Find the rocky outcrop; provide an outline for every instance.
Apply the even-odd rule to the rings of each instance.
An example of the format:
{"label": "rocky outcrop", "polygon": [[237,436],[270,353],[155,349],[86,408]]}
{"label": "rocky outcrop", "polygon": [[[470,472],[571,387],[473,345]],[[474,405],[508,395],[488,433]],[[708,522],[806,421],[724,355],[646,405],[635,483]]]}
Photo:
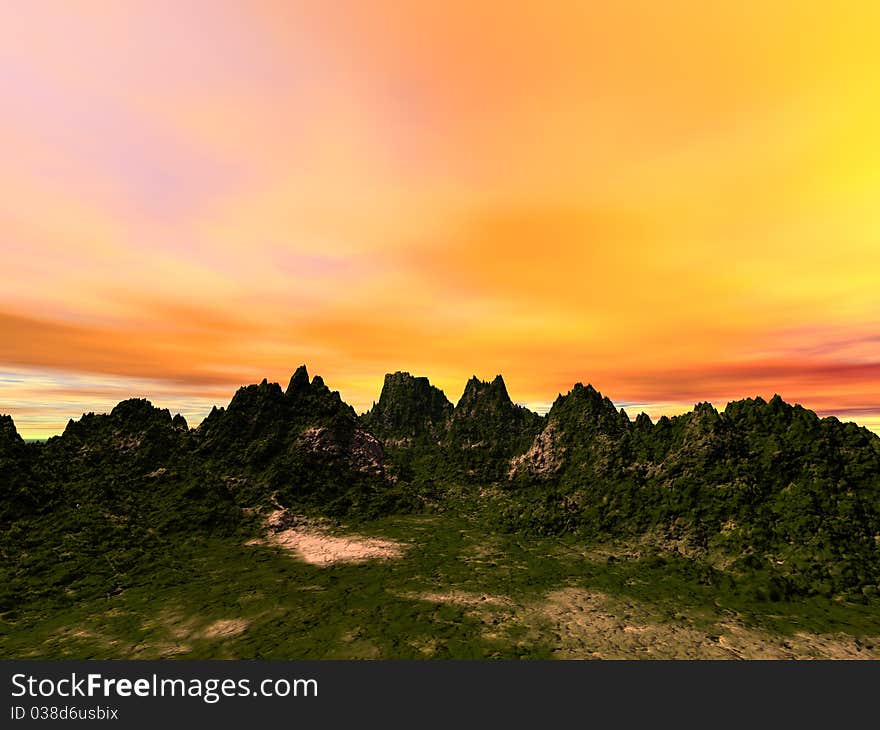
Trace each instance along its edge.
{"label": "rocky outcrop", "polygon": [[381,443],[371,434],[361,429],[352,430],[342,441],[338,434],[325,427],[317,426],[306,429],[300,437],[301,445],[312,454],[334,459],[342,457],[348,461],[354,470],[364,474],[383,475],[384,455]]}
{"label": "rocky outcrop", "polygon": [[528,451],[511,459],[507,477],[512,479],[520,475],[525,475],[536,478],[547,478],[559,471],[563,464],[565,453],[565,447],[560,444],[556,432],[556,422],[549,422],[542,432],[538,434]]}
{"label": "rocky outcrop", "polygon": [[382,445],[376,437],[364,429],[353,408],[344,402],[337,391],[332,391],[319,375],[310,379],[305,366],[301,366],[294,372],[285,391],[279,384],[265,381],[239,389],[227,407],[213,410],[194,433],[196,453],[221,468],[227,483],[237,485],[235,489],[250,490],[259,501],[273,494],[290,504],[303,501],[331,501],[339,499],[339,504],[351,504],[347,499],[340,499],[340,495],[348,493],[379,493],[387,486]]}
{"label": "rocky outcrop", "polygon": [[465,482],[478,483],[501,481],[506,477],[511,457],[527,450],[543,426],[542,417],[512,402],[502,377],[498,375],[489,383],[472,376],[468,382],[448,421],[448,427],[442,443],[443,454],[448,472],[456,474],[458,479]]}
{"label": "rocky outcrop", "polygon": [[572,460],[577,463],[589,462],[594,463],[616,447],[622,436],[630,431],[632,426],[625,412],[616,408],[613,403],[590,385],[584,386],[578,382],[567,395],[559,395],[549,411],[544,429],[535,438],[528,451],[511,459],[508,478],[527,476],[543,479],[553,477],[562,471]]}
{"label": "rocky outcrop", "polygon": [[196,431],[201,449],[211,451],[225,450],[230,451],[249,447],[258,442],[280,449],[296,439],[305,429],[316,426],[328,428],[355,428],[357,419],[354,410],[343,402],[338,392],[330,390],[318,375],[310,382],[305,366],[300,366],[291,378],[287,390],[283,391],[278,383],[270,383],[265,379],[260,383],[239,388],[226,408],[214,408]]}

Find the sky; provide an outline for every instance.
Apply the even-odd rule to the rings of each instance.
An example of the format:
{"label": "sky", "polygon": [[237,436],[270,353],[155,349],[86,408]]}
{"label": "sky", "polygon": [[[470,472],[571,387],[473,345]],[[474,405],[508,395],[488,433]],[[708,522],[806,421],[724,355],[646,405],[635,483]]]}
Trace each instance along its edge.
{"label": "sky", "polygon": [[62,431],[68,419],[140,395],[197,423],[214,404],[224,405],[238,386],[266,378],[284,383],[301,362],[361,411],[377,398],[385,371],[425,374],[456,402],[468,377],[503,374],[513,399],[541,410],[576,382],[591,383],[634,415],[684,412],[697,402],[773,395],[880,431],[880,46],[880,4],[874,2],[627,0],[612,3],[504,1],[214,2],[36,2],[0,4],[0,413],[11,413],[22,436],[38,439]]}

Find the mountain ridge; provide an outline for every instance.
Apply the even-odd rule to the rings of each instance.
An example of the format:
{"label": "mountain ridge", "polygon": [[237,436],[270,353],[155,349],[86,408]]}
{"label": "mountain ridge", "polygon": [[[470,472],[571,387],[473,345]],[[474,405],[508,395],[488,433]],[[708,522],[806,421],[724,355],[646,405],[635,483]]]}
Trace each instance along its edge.
{"label": "mountain ridge", "polygon": [[94,554],[90,541],[115,550],[113,565],[133,564],[132,539],[144,549],[166,535],[198,531],[238,531],[268,506],[353,518],[422,510],[476,510],[506,530],[540,534],[576,534],[586,540],[654,535],[661,544],[676,544],[734,578],[759,575],[767,595],[789,596],[842,591],[868,595],[880,585],[880,437],[861,426],[818,415],[779,397],[732,400],[722,411],[703,401],[686,413],[653,421],[643,413],[633,419],[590,384],[577,383],[542,416],[514,403],[500,374],[489,381],[469,378],[456,405],[426,378],[400,371],[387,374],[377,403],[361,416],[319,377],[300,365],[285,388],[266,380],[237,389],[227,406],[216,408],[196,427],[141,398],[122,401],[108,414],[86,414],[43,444],[23,443],[10,416],[0,416],[0,529],[7,538],[49,514],[61,527],[61,534]]}

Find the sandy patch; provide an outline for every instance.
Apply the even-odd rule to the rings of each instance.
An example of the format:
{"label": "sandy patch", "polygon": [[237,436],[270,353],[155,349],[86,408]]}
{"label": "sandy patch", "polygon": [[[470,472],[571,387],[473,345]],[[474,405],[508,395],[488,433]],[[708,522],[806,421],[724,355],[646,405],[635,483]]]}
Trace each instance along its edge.
{"label": "sandy patch", "polygon": [[196,617],[189,616],[181,609],[168,609],[157,615],[152,615],[144,619],[141,623],[141,629],[144,634],[158,633],[167,634],[176,639],[188,639],[195,634],[198,623]]}
{"label": "sandy patch", "polygon": [[675,659],[880,659],[880,640],[861,640],[841,634],[831,635],[800,633],[792,637],[778,636],[733,622],[724,622],[714,634],[696,627],[684,616],[677,622],[654,622],[635,604],[599,593],[573,588],[569,588],[549,594],[544,602],[532,605],[521,618],[522,622],[552,636],[555,656],[568,659],[585,658],[618,659],[640,658]]}
{"label": "sandy patch", "polygon": [[656,621],[645,607],[631,601],[596,592],[571,587],[549,593],[541,600],[519,602],[507,596],[453,590],[444,592],[407,593],[400,597],[459,606],[483,624],[483,638],[506,644],[525,629],[528,643],[550,643],[554,656],[564,659],[880,659],[880,638],[859,639],[843,634],[823,635],[804,632],[791,636],[779,636],[732,621],[726,621],[712,629],[698,628],[688,616],[680,615],[673,621]]}
{"label": "sandy patch", "polygon": [[[504,642],[508,640],[508,633],[511,628],[520,624],[519,618],[523,608],[509,597],[504,595],[452,590],[443,592],[410,592],[398,594],[401,598],[441,604],[451,604],[462,608],[469,616],[479,620],[481,624],[481,635],[485,640]],[[436,642],[414,646],[427,656],[433,655],[437,648]]]}
{"label": "sandy patch", "polygon": [[250,622],[244,619],[222,619],[214,622],[204,629],[201,635],[204,638],[212,639],[227,638],[240,635],[248,628]]}
{"label": "sandy patch", "polygon": [[150,616],[142,621],[141,628],[143,635],[141,641],[132,648],[129,653],[130,658],[160,658],[189,653],[192,649],[192,642],[200,639],[219,640],[232,638],[241,634],[250,626],[250,621],[242,618],[221,619],[206,624],[201,617],[187,614],[180,608],[168,609],[157,615]]}
{"label": "sandy patch", "polygon": [[[298,558],[312,565],[326,566],[341,562],[346,563],[357,563],[373,560],[383,560],[400,558],[403,554],[406,545],[397,541],[354,535],[334,535],[318,523],[302,520],[290,515],[283,511],[273,512],[267,521],[269,529],[268,541],[294,553]],[[251,540],[248,544],[263,542]]]}
{"label": "sandy patch", "polygon": [[502,607],[511,608],[515,605],[511,599],[506,596],[453,590],[448,592],[439,593],[421,593],[405,594],[403,597],[438,603],[449,603],[468,608],[479,608]]}
{"label": "sandy patch", "polygon": [[[99,648],[104,652],[112,652],[117,650],[121,644],[119,640],[100,630],[89,626],[71,626],[61,628],[53,632],[45,643],[49,646],[58,646],[64,654],[80,653],[73,650],[77,643],[83,642]],[[33,656],[39,656],[39,652],[33,652]]]}
{"label": "sandy patch", "polygon": [[188,653],[192,647],[182,639],[181,632],[176,632],[172,638],[165,637],[161,640],[143,639],[133,644],[126,643],[120,638],[111,636],[104,631],[87,626],[79,627],[70,627],[57,631],[48,643],[57,642],[61,644],[62,653],[82,656],[82,652],[79,648],[74,651],[75,644],[70,642],[85,641],[100,649],[102,657],[113,656],[120,652],[127,658],[146,659],[158,659]]}
{"label": "sandy patch", "polygon": [[434,637],[419,637],[421,638],[412,639],[407,642],[412,648],[420,652],[420,654],[427,658],[435,655],[438,645],[438,640]]}
{"label": "sandy patch", "polygon": [[860,639],[840,633],[829,635],[800,632],[790,637],[777,637],[743,627],[738,625],[725,623],[722,627],[724,632],[718,639],[720,644],[742,659],[816,659],[875,660],[880,659],[880,637]]}
{"label": "sandy patch", "polygon": [[291,528],[272,535],[270,541],[295,553],[299,558],[310,564],[324,566],[339,562],[354,563],[377,559],[390,559],[402,557],[404,547],[399,543],[387,540],[357,536],[336,536],[313,529]]}
{"label": "sandy patch", "polygon": [[193,650],[190,645],[184,642],[151,642],[138,644],[131,649],[128,658],[137,659],[162,659],[189,653]]}

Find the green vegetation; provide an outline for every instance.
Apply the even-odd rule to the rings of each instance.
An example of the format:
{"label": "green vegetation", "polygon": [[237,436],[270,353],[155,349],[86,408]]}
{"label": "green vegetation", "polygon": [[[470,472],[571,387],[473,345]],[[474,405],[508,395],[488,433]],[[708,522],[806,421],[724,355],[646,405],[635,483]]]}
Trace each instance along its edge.
{"label": "green vegetation", "polygon": [[[843,631],[870,644],[880,631],[877,604],[845,604],[818,598],[795,602],[769,603],[751,599],[726,582],[712,582],[712,571],[673,554],[620,546],[615,560],[613,545],[590,551],[571,538],[523,538],[507,533],[487,533],[482,522],[442,515],[385,518],[358,525],[357,530],[410,543],[403,559],[314,567],[274,547],[245,544],[235,537],[179,537],[163,560],[152,560],[121,590],[108,594],[65,595],[30,602],[4,615],[0,630],[0,653],[5,657],[62,657],[311,658],[542,658],[551,656],[559,641],[552,628],[544,624],[537,609],[549,592],[572,586],[619,597],[644,621],[664,627],[685,624],[710,636],[723,633],[725,623],[735,620],[759,635],[763,630],[789,638],[801,630],[828,634]],[[211,626],[242,622],[228,634],[212,635]],[[472,595],[478,608],[441,596]],[[512,602],[513,608],[491,602],[499,595]]]}
{"label": "green vegetation", "polygon": [[[592,387],[577,385],[542,418],[512,403],[500,376],[489,384],[472,379],[455,407],[423,378],[389,374],[378,403],[362,418],[302,366],[286,388],[265,382],[239,389],[227,408],[215,409],[197,429],[142,400],[123,401],[108,415],[88,414],[45,443],[24,443],[8,416],[0,419],[0,656],[80,657],[536,657],[592,654],[615,656],[643,650],[662,656],[752,655],[761,646],[808,655],[822,655],[828,648],[805,644],[801,633],[861,637],[845,651],[870,651],[880,630],[880,439],[863,428],[818,416],[778,398],[733,402],[721,413],[704,403],[682,416],[653,423],[644,415],[632,421]],[[314,566],[264,539],[266,516],[280,508],[292,514],[330,517],[336,525],[406,544],[401,558]],[[641,625],[640,645],[617,619]],[[714,641],[725,631],[742,645],[731,648]]]}

